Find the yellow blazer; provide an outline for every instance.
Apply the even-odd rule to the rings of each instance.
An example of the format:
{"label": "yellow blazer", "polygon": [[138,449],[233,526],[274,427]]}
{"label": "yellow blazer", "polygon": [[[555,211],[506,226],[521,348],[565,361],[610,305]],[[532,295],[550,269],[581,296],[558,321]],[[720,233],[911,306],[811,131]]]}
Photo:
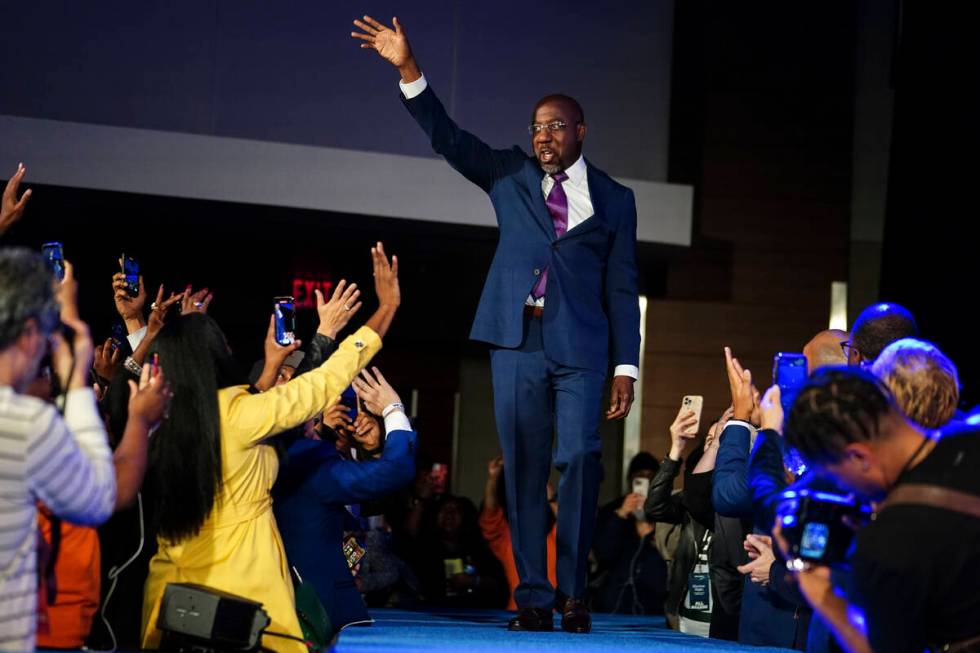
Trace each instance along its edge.
{"label": "yellow blazer", "polygon": [[[142,626],[142,647],[158,648],[162,632],[155,627],[165,586],[172,582],[201,584],[262,602],[272,621],[267,630],[303,638],[296,615],[293,589],[283,544],[274,518],[270,492],[278,474],[278,460],[273,448],[263,443],[267,438],[304,423],[337,400],[342,391],[381,348],[380,336],[365,326],[343,341],[336,352],[318,368],[261,394],[248,394],[246,386],[225,387],[218,392],[223,483],[212,510],[197,536],[175,543],[158,539],[159,549],[151,561],[145,586]],[[297,641],[263,635],[262,646],[275,651],[306,653],[306,648]]]}

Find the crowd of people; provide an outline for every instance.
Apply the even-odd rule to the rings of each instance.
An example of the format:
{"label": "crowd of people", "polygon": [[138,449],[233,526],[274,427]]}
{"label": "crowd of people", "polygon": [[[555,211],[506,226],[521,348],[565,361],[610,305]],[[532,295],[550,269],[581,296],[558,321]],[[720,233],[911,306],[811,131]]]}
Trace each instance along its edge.
{"label": "crowd of people", "polygon": [[[237,360],[209,307],[214,297],[207,288],[168,293],[121,272],[105,281],[105,306],[86,309],[114,311],[117,329],[97,347],[79,312],[75,268],[24,248],[0,248],[0,650],[159,648],[175,644],[158,620],[164,593],[171,583],[193,583],[260,602],[270,619],[260,645],[274,651],[300,651],[326,644],[340,628],[371,623],[370,607],[511,609],[510,631],[552,631],[555,610],[567,632],[590,632],[590,612],[664,616],[669,627],[696,636],[815,652],[980,651],[980,414],[962,410],[956,365],[921,335],[913,315],[897,304],[874,304],[860,314],[849,331],[823,330],[802,346],[807,378],[791,389],[761,383],[728,347],[717,363],[731,390],[723,414],[703,417],[685,400],[669,430],[670,449],[662,461],[643,451],[628,465],[624,495],[599,508],[599,401],[612,368],[608,420],[629,414],[640,354],[633,194],[582,158],[585,113],[570,96],[546,96],[535,106],[529,131],[535,155],[491,148],[453,122],[428,84],[397,21],[392,29],[366,16],[352,36],[400,70],[402,99],[439,154],[492,197],[502,237],[470,337],[490,344],[500,455],[490,460],[480,502],[450,493],[440,466],[417,455],[418,437],[397,391],[371,363],[401,304],[397,262],[379,241],[371,250],[373,299],[358,284],[341,281],[329,298],[316,291],[317,328],[308,342],[281,343],[276,314],[255,316],[256,333],[266,332],[260,361]],[[21,165],[2,193],[0,237],[23,215],[32,191],[19,191],[26,171]],[[855,508],[795,538],[802,499]],[[832,567],[820,557],[841,526],[854,542]],[[378,307],[359,329],[340,339],[365,302]],[[557,488],[548,481],[552,464],[562,473]]]}
{"label": "crowd of people", "polygon": [[[272,619],[262,645],[274,650],[301,650],[311,635],[297,615],[295,594],[300,583],[312,588],[329,618],[328,631],[370,622],[368,607],[433,607],[514,608],[518,578],[508,516],[503,457],[490,459],[481,503],[447,493],[428,461],[416,460],[417,438],[398,395],[377,368],[367,369],[400,304],[397,258],[388,259],[380,242],[371,251],[378,308],[362,327],[340,342],[339,336],[362,305],[360,287],[342,281],[329,299],[317,294],[318,329],[309,343],[278,344],[270,317],[261,358],[245,376],[208,310],[212,294],[190,288],[166,296],[161,285],[149,307],[142,277],[134,296],[121,273],[106,281],[106,309],[110,294],[126,339],[110,338],[97,347],[79,316],[74,268],[66,261],[62,280],[38,253],[12,247],[0,250],[2,483],[0,649],[158,647],[157,611],[168,582],[195,582],[259,600]],[[849,570],[795,564],[778,532],[777,506],[785,489],[802,488],[843,492],[880,502],[896,484],[928,483],[976,496],[977,419],[960,410],[957,368],[937,347],[920,338],[913,315],[895,304],[877,304],[860,314],[851,333],[824,330],[803,346],[810,377],[786,416],[777,386],[763,393],[728,348],[723,361],[731,391],[729,409],[705,426],[685,403],[669,430],[670,452],[660,461],[646,451],[635,456],[626,473],[628,492],[598,510],[585,601],[593,612],[666,616],[668,624],[684,633],[801,650],[915,650],[976,635],[979,525],[975,515],[913,501],[884,510],[874,524],[861,530]],[[547,485],[548,575],[555,584],[558,497]],[[7,185],[0,224],[9,225],[21,215],[29,195],[17,196],[22,167]],[[937,537],[956,533],[956,545],[936,544]]]}

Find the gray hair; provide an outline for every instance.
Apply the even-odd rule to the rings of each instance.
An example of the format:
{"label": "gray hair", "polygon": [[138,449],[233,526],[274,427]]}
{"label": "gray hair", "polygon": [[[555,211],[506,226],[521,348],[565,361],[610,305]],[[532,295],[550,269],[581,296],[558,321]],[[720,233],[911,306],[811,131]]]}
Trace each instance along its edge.
{"label": "gray hair", "polygon": [[59,320],[59,307],[54,295],[54,273],[40,254],[25,248],[2,248],[0,252],[0,350],[6,349],[23,333],[29,320],[34,319],[43,333],[50,334],[57,325]]}

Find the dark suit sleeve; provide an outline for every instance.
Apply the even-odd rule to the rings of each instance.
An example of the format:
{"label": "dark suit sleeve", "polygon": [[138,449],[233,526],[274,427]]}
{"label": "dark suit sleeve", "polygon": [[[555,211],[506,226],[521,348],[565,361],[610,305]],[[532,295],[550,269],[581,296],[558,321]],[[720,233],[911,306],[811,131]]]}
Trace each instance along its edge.
{"label": "dark suit sleeve", "polygon": [[764,533],[770,533],[775,519],[775,510],[779,500],[780,493],[785,490],[788,484],[785,478],[781,437],[776,431],[764,430],[759,432],[755,448],[751,455],[749,467],[749,483],[752,494],[754,526]]}
{"label": "dark suit sleeve", "polygon": [[323,465],[317,472],[315,483],[316,489],[321,501],[328,503],[349,504],[370,501],[394,493],[409,483],[413,479],[415,472],[414,458],[416,446],[416,433],[412,431],[392,431],[387,437],[381,459],[362,462],[339,460],[329,465]]}
{"label": "dark suit sleeve", "polygon": [[752,497],[748,482],[748,469],[750,438],[750,430],[744,425],[737,423],[729,423],[721,434],[713,478],[712,499],[717,513],[727,517],[742,518],[752,514]]}
{"label": "dark suit sleeve", "polygon": [[428,136],[434,151],[444,157],[451,166],[480,188],[489,193],[497,180],[520,169],[527,157],[518,147],[507,150],[495,150],[471,133],[460,128],[449,116],[430,85],[422,93],[411,99],[402,98],[403,103]]}
{"label": "dark suit sleeve", "polygon": [[611,333],[611,364],[639,366],[640,335],[639,330],[640,316],[638,294],[636,256],[636,232],[637,218],[634,194],[630,189],[624,189],[626,195],[622,198],[621,215],[608,258],[605,281],[605,298]]}

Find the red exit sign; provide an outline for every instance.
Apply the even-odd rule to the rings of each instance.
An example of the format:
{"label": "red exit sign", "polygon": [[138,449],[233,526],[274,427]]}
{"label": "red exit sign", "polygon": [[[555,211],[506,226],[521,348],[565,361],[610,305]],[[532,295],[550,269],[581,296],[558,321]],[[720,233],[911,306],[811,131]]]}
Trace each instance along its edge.
{"label": "red exit sign", "polygon": [[329,300],[331,290],[334,284],[331,280],[315,280],[294,278],[292,284],[292,294],[295,299],[295,306],[297,309],[302,308],[316,309],[316,301],[315,290],[320,290],[323,295],[325,300]]}

